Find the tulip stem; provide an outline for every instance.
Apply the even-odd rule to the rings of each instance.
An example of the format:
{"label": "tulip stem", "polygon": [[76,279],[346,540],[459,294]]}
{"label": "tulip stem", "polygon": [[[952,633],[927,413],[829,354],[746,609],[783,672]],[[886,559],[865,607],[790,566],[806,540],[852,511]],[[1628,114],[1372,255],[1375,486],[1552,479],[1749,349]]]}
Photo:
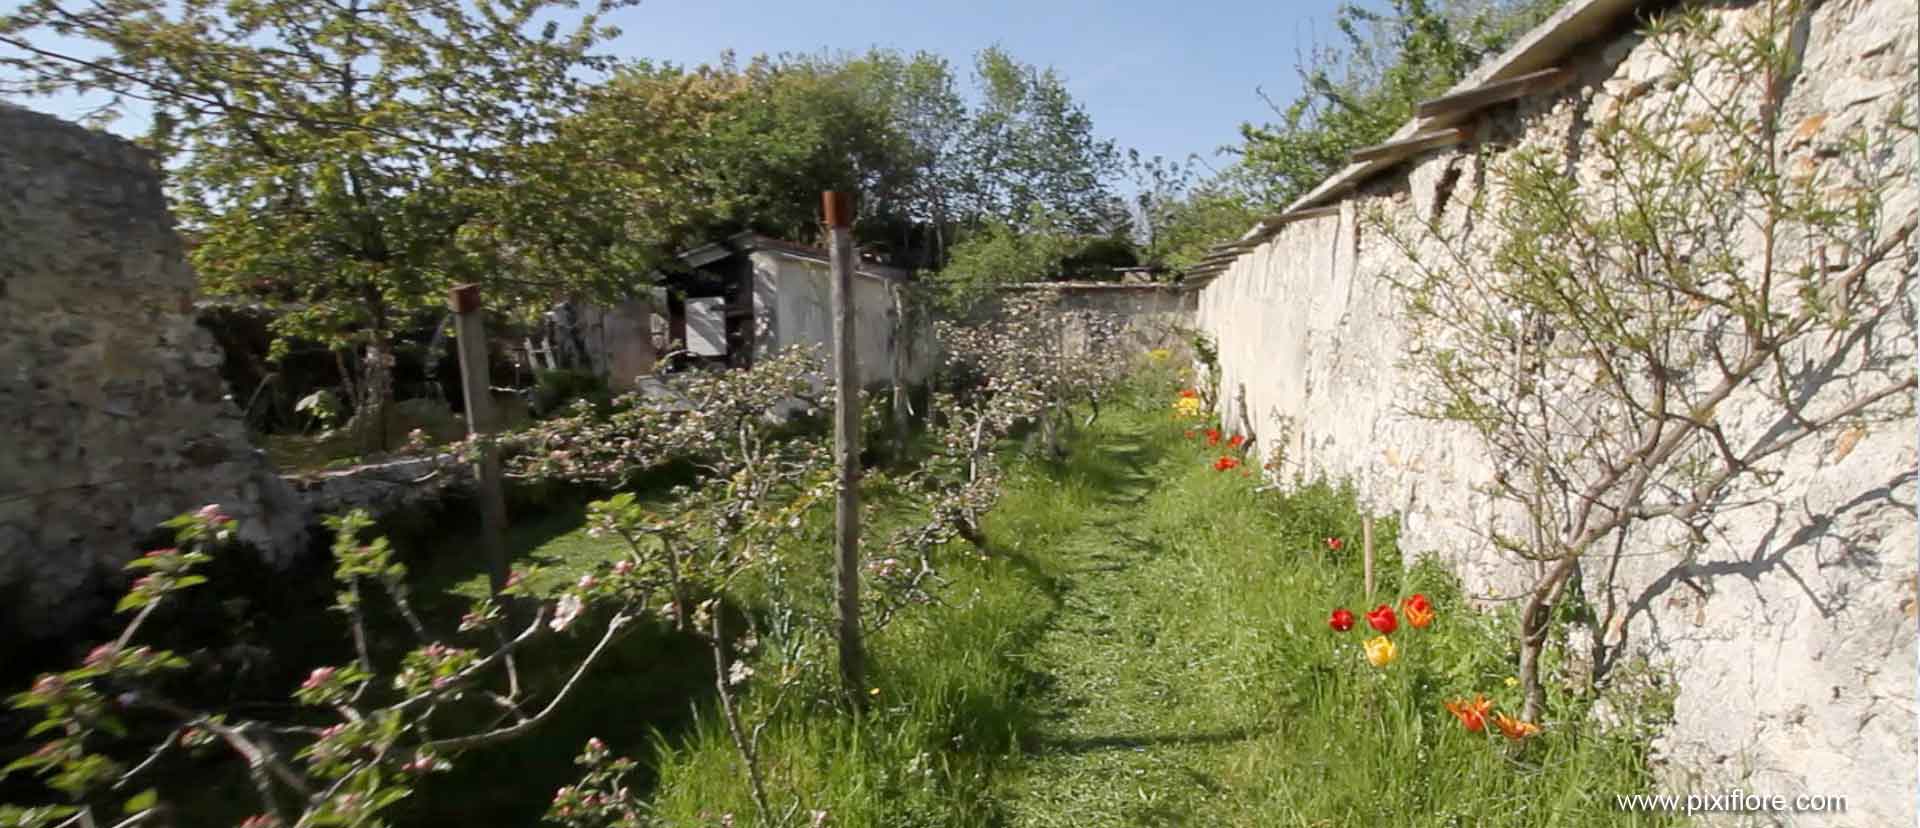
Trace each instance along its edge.
{"label": "tulip stem", "polygon": [[1363,513],[1362,520],[1364,586],[1367,604],[1373,603],[1375,592],[1374,565],[1374,545],[1372,517],[1370,513]]}

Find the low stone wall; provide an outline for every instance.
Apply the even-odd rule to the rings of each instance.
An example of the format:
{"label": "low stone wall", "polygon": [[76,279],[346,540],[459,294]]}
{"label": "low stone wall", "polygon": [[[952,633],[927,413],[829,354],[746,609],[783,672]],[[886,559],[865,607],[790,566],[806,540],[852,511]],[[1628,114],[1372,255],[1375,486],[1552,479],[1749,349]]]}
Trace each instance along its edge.
{"label": "low stone wall", "polygon": [[451,494],[470,492],[473,484],[472,468],[451,455],[436,455],[427,457],[410,457],[363,465],[341,470],[289,476],[285,478],[307,510],[316,516],[341,514],[356,509],[364,509],[377,519],[415,508],[436,506]]}
{"label": "low stone wall", "polygon": [[109,593],[126,578],[119,568],[163,520],[213,502],[241,522],[240,534],[272,562],[285,562],[305,547],[306,513],[249,440],[217,369],[223,356],[194,318],[195,281],[166,208],[153,158],[126,141],[0,102],[0,640],[6,645],[54,639],[110,607]]}
{"label": "low stone wall", "polygon": [[[1712,540],[1692,559],[1662,549],[1658,538],[1632,536],[1612,597],[1632,607],[1621,629],[1587,633],[1621,637],[1675,682],[1674,723],[1655,743],[1660,772],[1673,789],[1846,796],[1847,812],[1834,825],[1911,825],[1915,820],[1916,519],[1916,433],[1912,420],[1837,430],[1834,438],[1809,440],[1781,459],[1776,483],[1740,495],[1756,504],[1712,522]],[[1509,600],[1534,569],[1490,543],[1490,531],[1525,521],[1483,490],[1500,471],[1477,436],[1463,426],[1413,416],[1423,380],[1404,360],[1420,348],[1392,277],[1412,272],[1414,264],[1365,218],[1397,222],[1458,221],[1464,205],[1486,195],[1487,165],[1519,145],[1564,152],[1572,175],[1591,182],[1589,137],[1597,119],[1627,96],[1666,94],[1666,66],[1636,34],[1603,37],[1573,51],[1578,80],[1568,89],[1505,106],[1475,126],[1476,147],[1421,154],[1342,199],[1336,212],[1286,225],[1268,242],[1243,256],[1201,292],[1198,323],[1220,347],[1222,419],[1235,430],[1254,432],[1263,451],[1284,447],[1288,474],[1353,479],[1378,509],[1403,515],[1402,543],[1411,553],[1438,555],[1464,577],[1469,593],[1489,602]],[[1920,156],[1913,134],[1882,130],[1903,100],[1910,120],[1916,93],[1916,19],[1911,1],[1853,0],[1815,4],[1795,37],[1804,48],[1803,68],[1785,89],[1784,122],[1805,135],[1783,151],[1792,169],[1816,168],[1864,126],[1896,140],[1870,158],[1871,174],[1889,182],[1886,221],[1907,222],[1920,208],[1914,173]],[[1866,283],[1900,310],[1866,333],[1868,372],[1914,370],[1913,309],[1895,287],[1915,264],[1910,250]],[[1748,429],[1774,421],[1778,411],[1757,395],[1728,400],[1719,418]],[[1729,37],[1751,29],[1757,6],[1715,7]]]}
{"label": "low stone wall", "polygon": [[1183,362],[1191,359],[1190,339],[1195,321],[1200,293],[1198,285],[1057,282],[1006,285],[999,290],[1008,295],[1039,294],[1053,297],[1067,322],[1063,333],[1069,353],[1086,351],[1087,333],[1084,328],[1089,314],[1118,321],[1121,325],[1119,346],[1126,351],[1139,353],[1164,348],[1173,358]]}

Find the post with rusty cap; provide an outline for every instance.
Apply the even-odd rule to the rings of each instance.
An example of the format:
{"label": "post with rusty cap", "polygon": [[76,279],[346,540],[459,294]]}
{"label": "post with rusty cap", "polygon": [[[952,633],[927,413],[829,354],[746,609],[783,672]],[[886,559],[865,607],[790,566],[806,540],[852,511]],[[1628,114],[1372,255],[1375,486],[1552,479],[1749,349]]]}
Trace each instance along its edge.
{"label": "post with rusty cap", "polygon": [[824,192],[823,206],[830,237],[831,263],[831,298],[833,326],[832,369],[835,384],[834,457],[837,496],[836,501],[835,613],[841,677],[847,693],[857,706],[865,700],[865,663],[859,600],[860,581],[859,535],[860,529],[859,494],[860,381],[857,364],[853,282],[855,263],[850,225],[853,214],[851,193]]}
{"label": "post with rusty cap", "polygon": [[453,313],[468,432],[476,448],[475,474],[481,517],[481,543],[489,573],[491,589],[496,593],[505,587],[508,574],[504,534],[508,522],[498,455],[492,440],[499,427],[490,392],[489,363],[480,293],[477,285],[467,284],[453,287],[448,293],[448,304]]}

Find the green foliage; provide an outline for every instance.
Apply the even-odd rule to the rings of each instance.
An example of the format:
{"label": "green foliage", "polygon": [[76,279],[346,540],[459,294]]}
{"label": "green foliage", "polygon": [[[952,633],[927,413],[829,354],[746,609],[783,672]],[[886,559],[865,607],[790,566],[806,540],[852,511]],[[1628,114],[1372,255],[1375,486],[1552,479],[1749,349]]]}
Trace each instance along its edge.
{"label": "green foliage", "polygon": [[1114,219],[1114,205],[1104,182],[1119,169],[1119,156],[1112,142],[1095,138],[1091,118],[1066,88],[1064,79],[1052,70],[1021,63],[996,46],[976,55],[975,74],[984,101],[971,122],[962,147],[968,162],[962,188],[964,209],[976,216],[1020,216],[1038,207],[1054,213],[1060,224],[1070,232],[1088,234],[1107,231]]}
{"label": "green foliage", "polygon": [[937,277],[943,301],[949,309],[960,311],[970,307],[1000,285],[1051,280],[1061,273],[1062,263],[1075,249],[1075,240],[1052,215],[1042,214],[1030,218],[1023,227],[1007,222],[993,222],[970,234],[953,249],[952,259]]}
{"label": "green foliage", "polygon": [[586,404],[597,413],[605,414],[611,406],[612,396],[605,379],[593,371],[577,369],[550,369],[537,372],[530,408],[534,416],[549,416],[562,411],[578,402]]}
{"label": "green foliage", "polygon": [[1240,161],[1231,176],[1246,192],[1251,202],[1275,212],[1348,165],[1351,150],[1383,141],[1410,118],[1417,102],[1436,96],[1560,6],[1565,0],[1393,0],[1381,11],[1343,3],[1333,20],[1341,41],[1317,46],[1300,67],[1302,95],[1283,106],[1271,102],[1279,122],[1241,125]]}
{"label": "green foliage", "polygon": [[1094,237],[1080,241],[1061,263],[1063,274],[1067,279],[1117,280],[1114,269],[1134,267],[1140,264],[1139,254],[1129,240],[1115,237]]}
{"label": "green foliage", "polygon": [[1091,120],[1054,73],[1020,63],[997,49],[981,53],[978,63],[979,106],[969,108],[951,66],[939,56],[877,49],[855,56],[801,55],[759,56],[741,65],[729,53],[714,64],[691,68],[652,62],[633,63],[592,93],[592,106],[562,125],[554,147],[591,146],[591,167],[568,185],[630,207],[608,231],[671,247],[746,228],[805,241],[819,234],[818,195],[823,190],[859,192],[857,236],[865,248],[892,253],[902,263],[942,264],[954,236],[987,222],[1045,209],[1074,229],[1100,227],[1110,213],[1105,181],[1116,157],[1111,144],[1093,137]]}
{"label": "green foliage", "polygon": [[1205,256],[1210,245],[1240,236],[1262,216],[1282,211],[1296,198],[1346,166],[1351,150],[1382,141],[1409,119],[1417,102],[1437,95],[1560,6],[1564,0],[1394,0],[1381,11],[1344,3],[1335,14],[1336,42],[1318,44],[1300,67],[1303,93],[1285,105],[1269,100],[1279,122],[1241,125],[1241,143],[1223,149],[1238,156],[1234,164],[1220,171],[1203,171],[1197,157],[1179,161],[1129,154],[1126,165],[1137,191],[1131,206],[1136,241],[1145,261],[1177,269],[1189,267]]}
{"label": "green foliage", "polygon": [[348,408],[333,389],[321,388],[300,399],[294,406],[295,412],[305,414],[323,429],[330,429],[343,420],[347,413]]}

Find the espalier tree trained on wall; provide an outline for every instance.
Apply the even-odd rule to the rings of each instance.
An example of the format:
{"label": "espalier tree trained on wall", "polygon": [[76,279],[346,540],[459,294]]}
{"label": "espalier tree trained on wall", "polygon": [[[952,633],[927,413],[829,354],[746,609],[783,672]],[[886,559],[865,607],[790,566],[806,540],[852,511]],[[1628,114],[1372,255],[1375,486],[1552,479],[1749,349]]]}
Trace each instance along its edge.
{"label": "espalier tree trained on wall", "polygon": [[[1569,164],[1562,147],[1525,145],[1486,160],[1488,193],[1412,226],[1374,220],[1415,266],[1391,277],[1404,293],[1422,346],[1407,358],[1427,378],[1424,414],[1469,425],[1483,438],[1501,470],[1490,492],[1525,513],[1525,525],[1493,536],[1498,547],[1537,566],[1520,614],[1520,679],[1525,687],[1524,719],[1536,722],[1545,701],[1543,666],[1563,619],[1580,614],[1593,626],[1591,678],[1602,677],[1626,647],[1628,611],[1613,582],[1624,554],[1656,550],[1682,566],[1717,536],[1716,525],[1765,500],[1782,456],[1810,438],[1913,416],[1911,361],[1889,358],[1874,342],[1897,326],[1915,255],[1913,219],[1884,214],[1885,189],[1870,167],[1891,142],[1913,140],[1913,123],[1904,119],[1860,128],[1818,165],[1785,163],[1794,138],[1782,125],[1781,105],[1801,57],[1792,33],[1810,6],[1797,0],[1770,0],[1729,23],[1696,7],[1671,11],[1649,26],[1646,42],[1672,67],[1660,90],[1651,81],[1595,113],[1583,160]],[[1731,400],[1764,399],[1773,415],[1736,421],[1720,416]]]}

